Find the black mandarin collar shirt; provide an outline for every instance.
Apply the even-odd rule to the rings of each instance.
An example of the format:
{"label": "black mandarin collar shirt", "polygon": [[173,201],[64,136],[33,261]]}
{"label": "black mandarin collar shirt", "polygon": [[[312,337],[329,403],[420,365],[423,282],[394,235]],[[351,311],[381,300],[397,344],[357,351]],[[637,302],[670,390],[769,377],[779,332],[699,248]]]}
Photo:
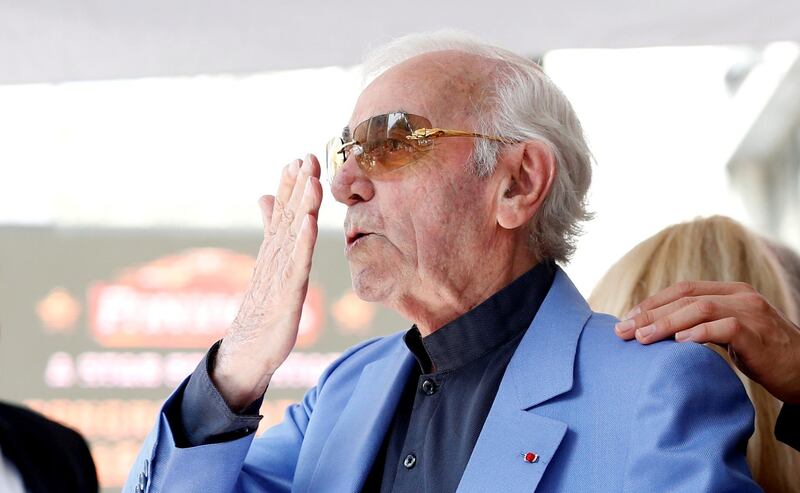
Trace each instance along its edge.
{"label": "black mandarin collar shirt", "polygon": [[527,329],[551,285],[554,272],[553,266],[543,263],[527,272],[471,310],[423,338],[415,324],[404,336],[404,340],[409,349],[418,361],[420,370],[424,373],[434,370],[439,373],[455,370],[467,365],[507,343]]}
{"label": "black mandarin collar shirt", "polygon": [[394,416],[362,491],[399,493],[452,492],[456,490],[494,399],[508,363],[550,288],[555,274],[555,264],[544,261],[470,311],[423,338],[415,325],[405,335],[403,339],[418,363],[405,387]]}

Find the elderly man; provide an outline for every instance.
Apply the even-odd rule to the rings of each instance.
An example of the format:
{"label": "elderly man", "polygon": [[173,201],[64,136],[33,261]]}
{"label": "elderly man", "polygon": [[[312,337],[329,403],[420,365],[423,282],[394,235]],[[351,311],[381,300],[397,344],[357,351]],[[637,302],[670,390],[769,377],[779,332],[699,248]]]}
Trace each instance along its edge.
{"label": "elderly man", "polygon": [[587,217],[583,204],[590,180],[590,158],[578,120],[567,100],[534,63],[509,52],[449,35],[420,35],[397,41],[376,54],[379,75],[362,93],[342,137],[328,148],[333,196],[347,206],[346,252],[355,291],[364,299],[383,303],[414,322],[410,331],[356,345],[330,367],[300,403],[289,408],[283,422],[253,441],[257,412],[272,375],[294,347],[317,232],[316,215],[321,202],[320,165],[313,156],[286,166],[276,196],[261,198],[265,234],[250,289],[228,334],[168,400],[133,469],[125,491],[467,492],[598,491],[756,491],[743,457],[752,428],[753,412],[741,385],[723,360],[702,345],[666,342],[647,347],[625,343],[614,336],[614,318],[593,313],[555,261],[567,261],[579,222]]}

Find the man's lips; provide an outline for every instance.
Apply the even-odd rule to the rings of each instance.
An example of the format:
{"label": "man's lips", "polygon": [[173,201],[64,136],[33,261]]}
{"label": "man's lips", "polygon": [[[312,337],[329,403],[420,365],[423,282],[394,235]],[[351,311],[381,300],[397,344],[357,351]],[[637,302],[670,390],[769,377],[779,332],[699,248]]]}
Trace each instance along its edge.
{"label": "man's lips", "polygon": [[373,234],[373,233],[361,231],[356,231],[348,234],[346,238],[346,243],[347,247],[350,247],[360,240],[365,237]]}

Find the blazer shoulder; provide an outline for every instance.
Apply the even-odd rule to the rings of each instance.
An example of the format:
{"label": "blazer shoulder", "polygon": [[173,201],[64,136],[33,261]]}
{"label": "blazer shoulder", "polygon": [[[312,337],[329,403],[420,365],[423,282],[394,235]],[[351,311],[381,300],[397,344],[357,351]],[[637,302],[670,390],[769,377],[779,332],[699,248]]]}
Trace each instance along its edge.
{"label": "blazer shoulder", "polygon": [[659,377],[668,378],[672,375],[684,375],[695,372],[706,373],[738,380],[730,366],[723,357],[705,345],[689,342],[679,343],[673,340],[666,340],[644,346],[636,341],[625,341],[617,337],[613,327],[619,319],[607,314],[592,313],[581,336],[579,351],[584,361],[613,367],[620,371],[630,371],[642,376],[649,371],[657,372]]}

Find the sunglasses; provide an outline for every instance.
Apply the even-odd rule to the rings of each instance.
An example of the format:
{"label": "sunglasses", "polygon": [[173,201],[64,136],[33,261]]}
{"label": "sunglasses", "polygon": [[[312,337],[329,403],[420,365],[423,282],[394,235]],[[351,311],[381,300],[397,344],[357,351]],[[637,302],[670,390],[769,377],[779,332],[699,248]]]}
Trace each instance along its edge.
{"label": "sunglasses", "polygon": [[351,132],[349,127],[345,127],[341,137],[336,137],[329,142],[326,148],[326,162],[329,179],[332,181],[349,157],[353,155],[360,168],[369,176],[374,176],[399,169],[414,163],[426,152],[432,149],[435,139],[445,137],[456,137],[479,138],[505,143],[512,143],[511,139],[465,131],[440,129],[432,127],[431,123],[427,118],[402,112],[393,112],[372,117],[358,124]]}

